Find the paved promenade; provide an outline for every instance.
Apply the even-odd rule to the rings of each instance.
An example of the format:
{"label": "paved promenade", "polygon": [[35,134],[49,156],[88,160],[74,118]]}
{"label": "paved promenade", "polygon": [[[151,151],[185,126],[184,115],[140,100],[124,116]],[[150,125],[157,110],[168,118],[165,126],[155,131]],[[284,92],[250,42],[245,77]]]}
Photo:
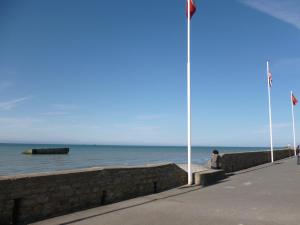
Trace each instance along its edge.
{"label": "paved promenade", "polygon": [[134,199],[122,202],[55,218],[37,223],[35,225],[72,224],[73,225],[164,225],[270,225],[300,225],[300,165],[296,166],[296,159],[288,159],[277,162],[273,165],[267,164],[238,172],[217,184],[203,188],[197,187],[184,187],[153,195]]}

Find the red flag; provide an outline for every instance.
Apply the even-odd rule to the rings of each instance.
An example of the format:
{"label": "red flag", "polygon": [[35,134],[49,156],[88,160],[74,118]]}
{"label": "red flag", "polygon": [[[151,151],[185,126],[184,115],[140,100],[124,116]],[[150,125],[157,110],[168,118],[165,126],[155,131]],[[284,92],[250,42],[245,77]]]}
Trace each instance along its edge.
{"label": "red flag", "polygon": [[190,1],[190,20],[196,11],[196,5],[193,0],[187,0],[186,7],[186,15],[188,18],[188,1]]}
{"label": "red flag", "polygon": [[295,105],[299,102],[298,101],[294,95],[292,93],[292,101],[293,105]]}
{"label": "red flag", "polygon": [[272,87],[272,81],[273,83],[272,74],[269,70],[268,74],[268,78],[269,86]]}

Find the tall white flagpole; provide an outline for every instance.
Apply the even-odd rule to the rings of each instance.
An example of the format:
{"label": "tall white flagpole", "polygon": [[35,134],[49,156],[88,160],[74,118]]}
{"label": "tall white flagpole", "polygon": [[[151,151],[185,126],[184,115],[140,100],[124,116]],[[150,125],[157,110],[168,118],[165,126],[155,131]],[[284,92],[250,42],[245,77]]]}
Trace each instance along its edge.
{"label": "tall white flagpole", "polygon": [[291,100],[292,114],[293,131],[293,135],[294,147],[294,153],[296,157],[296,145],[295,130],[295,125],[294,114],[294,110],[293,97],[293,93],[291,90]]}
{"label": "tall white flagpole", "polygon": [[191,185],[192,185],[192,180],[191,161],[191,99],[190,92],[191,87],[190,82],[190,0],[188,0],[188,5],[187,28],[187,113],[188,127],[187,125],[188,141],[188,184]]}
{"label": "tall white flagpole", "polygon": [[270,85],[269,76],[270,72],[269,67],[269,61],[267,61],[267,75],[268,91],[269,107],[269,117],[270,133],[270,137],[271,153],[271,160],[272,164],[274,162],[273,149],[273,143],[272,126],[272,119],[271,104],[271,100]]}

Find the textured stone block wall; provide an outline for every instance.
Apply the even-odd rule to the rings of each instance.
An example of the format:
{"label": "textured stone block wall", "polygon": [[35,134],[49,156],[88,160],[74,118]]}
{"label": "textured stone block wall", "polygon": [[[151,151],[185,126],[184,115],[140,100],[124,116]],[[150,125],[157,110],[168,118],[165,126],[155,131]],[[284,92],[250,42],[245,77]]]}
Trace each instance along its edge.
{"label": "textured stone block wall", "polygon": [[100,169],[98,168],[41,174],[36,174],[6,177],[0,178],[0,225],[15,224],[25,224],[47,218],[61,215],[85,209],[103,205],[158,192],[180,186],[187,183],[187,173],[174,164],[166,164],[157,166],[141,167],[119,168]]}
{"label": "textured stone block wall", "polygon": [[[241,170],[256,166],[270,162],[271,162],[271,155],[270,151],[262,151],[260,152],[249,152],[233,153],[229,153],[221,154],[222,169],[227,173]],[[294,155],[294,151],[289,149],[284,149],[286,150],[275,150],[274,153],[274,160],[279,160],[285,158],[290,157]]]}

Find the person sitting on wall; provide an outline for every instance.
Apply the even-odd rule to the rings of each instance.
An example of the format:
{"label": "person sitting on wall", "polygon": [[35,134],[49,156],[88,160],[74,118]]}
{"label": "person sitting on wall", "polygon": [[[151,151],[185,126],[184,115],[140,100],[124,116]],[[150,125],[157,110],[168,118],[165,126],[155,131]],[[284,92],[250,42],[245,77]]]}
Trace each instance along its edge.
{"label": "person sitting on wall", "polygon": [[220,169],[221,167],[221,158],[219,154],[218,150],[214,149],[216,150],[213,150],[211,157],[211,168],[214,169]]}

